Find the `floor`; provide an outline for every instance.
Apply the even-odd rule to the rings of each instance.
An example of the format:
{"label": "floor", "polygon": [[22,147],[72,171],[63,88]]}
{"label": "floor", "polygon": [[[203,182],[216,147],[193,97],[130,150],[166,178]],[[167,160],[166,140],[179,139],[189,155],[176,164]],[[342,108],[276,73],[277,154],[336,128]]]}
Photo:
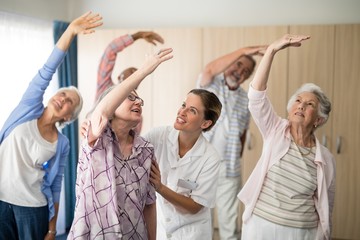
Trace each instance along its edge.
{"label": "floor", "polygon": [[[214,232],[213,236],[213,240],[220,240],[219,235],[217,229],[215,229]],[[56,236],[56,240],[66,240],[67,236],[67,234],[62,234],[64,235]]]}

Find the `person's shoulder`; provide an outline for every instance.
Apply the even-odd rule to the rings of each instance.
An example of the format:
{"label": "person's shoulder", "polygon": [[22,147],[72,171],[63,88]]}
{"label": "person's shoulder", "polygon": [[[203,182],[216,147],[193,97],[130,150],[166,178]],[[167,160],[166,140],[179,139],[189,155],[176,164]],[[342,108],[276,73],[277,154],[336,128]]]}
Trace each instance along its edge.
{"label": "person's shoulder", "polygon": [[59,130],[58,131],[58,145],[59,143],[63,144],[68,145],[70,144],[70,142],[69,138],[65,135]]}
{"label": "person's shoulder", "polygon": [[169,126],[157,126],[159,127],[155,127],[150,130],[145,134],[143,135],[146,140],[150,139],[154,140],[154,138],[161,138],[162,136],[166,136],[170,134],[170,133],[173,129],[173,127]]}
{"label": "person's shoulder", "polygon": [[220,160],[220,157],[216,149],[213,145],[213,144],[209,142],[203,134],[201,136],[203,139],[203,141],[205,145],[205,149],[204,154],[209,156],[213,156],[215,158],[219,158]]}
{"label": "person's shoulder", "polygon": [[169,132],[174,128],[170,126],[159,126],[155,127],[150,130],[149,131],[150,134],[151,132],[154,133],[154,132],[159,133]]}
{"label": "person's shoulder", "polygon": [[214,76],[212,84],[214,85],[225,86],[225,80],[224,73],[220,73]]}

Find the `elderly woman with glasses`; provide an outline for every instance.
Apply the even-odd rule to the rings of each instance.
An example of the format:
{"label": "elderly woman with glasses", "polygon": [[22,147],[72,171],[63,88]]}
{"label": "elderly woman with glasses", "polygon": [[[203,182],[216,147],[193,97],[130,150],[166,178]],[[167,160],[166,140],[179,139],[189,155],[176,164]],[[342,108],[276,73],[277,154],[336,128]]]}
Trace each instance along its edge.
{"label": "elderly woman with glasses", "polygon": [[82,128],[86,128],[77,170],[76,193],[76,205],[73,223],[71,227],[68,239],[76,239],[80,238],[93,239],[97,238],[106,239],[156,239],[156,201],[155,190],[150,183],[151,164],[155,159],[153,146],[147,141],[134,132],[133,128],[138,124],[141,118],[143,101],[134,90],[146,76],[152,72],[163,62],[172,58],[172,49],[163,49],[157,54],[149,58],[144,65],[124,81],[103,93],[90,116],[88,124],[83,124]]}

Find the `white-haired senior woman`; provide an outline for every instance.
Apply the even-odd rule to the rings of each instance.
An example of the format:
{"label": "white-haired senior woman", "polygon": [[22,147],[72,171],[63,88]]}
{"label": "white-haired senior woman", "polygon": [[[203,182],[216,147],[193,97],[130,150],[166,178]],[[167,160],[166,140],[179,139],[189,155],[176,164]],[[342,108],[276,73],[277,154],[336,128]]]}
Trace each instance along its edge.
{"label": "white-haired senior woman", "polygon": [[78,33],[88,34],[94,32],[94,28],[102,25],[101,16],[89,12],[72,21],[57,43],[54,49],[44,65],[33,78],[18,104],[6,121],[0,132],[0,239],[17,239],[21,240],[30,239],[55,239],[57,215],[62,181],[64,169],[69,152],[69,140],[56,127],[61,127],[71,122],[77,118],[82,108],[82,99],[78,90],[74,87],[60,88],[50,100],[45,108],[43,104],[43,95],[50,82],[54,73],[63,60],[72,41]]}
{"label": "white-haired senior woman", "polygon": [[287,106],[288,114],[288,119],[280,118],[275,112],[266,94],[267,84],[272,61],[276,53],[280,50],[291,46],[300,47],[302,41],[309,39],[309,36],[286,35],[269,45],[253,79],[248,93],[249,97],[249,109],[263,137],[263,147],[262,154],[254,170],[238,195],[239,199],[245,204],[245,210],[243,216],[242,240],[273,239],[331,239],[331,220],[335,191],[335,159],[328,149],[321,145],[314,134],[315,130],[327,121],[331,108],[331,104],[329,100],[320,88],[314,84],[306,84],[299,88],[290,99]]}

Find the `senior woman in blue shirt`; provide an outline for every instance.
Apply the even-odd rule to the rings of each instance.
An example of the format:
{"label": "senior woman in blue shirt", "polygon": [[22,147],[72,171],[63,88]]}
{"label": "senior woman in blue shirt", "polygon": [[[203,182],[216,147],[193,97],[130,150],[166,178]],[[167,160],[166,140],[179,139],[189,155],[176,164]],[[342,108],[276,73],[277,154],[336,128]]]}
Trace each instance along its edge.
{"label": "senior woman in blue shirt", "polygon": [[82,98],[76,87],[61,88],[49,101],[45,108],[43,104],[43,95],[50,82],[54,73],[63,60],[72,41],[78,33],[88,34],[94,32],[94,29],[102,24],[100,15],[89,12],[71,22],[69,26],[59,40],[44,66],[40,69],[27,88],[21,100],[6,121],[0,132],[0,239],[55,239],[56,231],[56,224],[63,173],[69,151],[69,140],[57,128],[70,123],[78,117],[82,107]]}

